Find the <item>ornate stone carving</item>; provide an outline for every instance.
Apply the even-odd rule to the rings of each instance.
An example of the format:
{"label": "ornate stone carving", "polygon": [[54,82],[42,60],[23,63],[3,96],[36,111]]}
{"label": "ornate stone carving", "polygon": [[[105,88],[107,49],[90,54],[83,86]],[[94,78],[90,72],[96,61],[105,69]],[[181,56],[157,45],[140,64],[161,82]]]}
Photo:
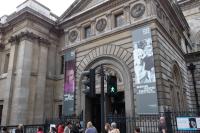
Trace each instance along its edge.
{"label": "ornate stone carving", "polygon": [[106,28],[107,24],[107,23],[106,19],[102,18],[103,19],[98,20],[96,24],[96,30],[100,32],[101,32]]}
{"label": "ornate stone carving", "polygon": [[5,47],[6,46],[2,43],[0,43],[0,49],[4,49]]}
{"label": "ornate stone carving", "polygon": [[69,35],[69,40],[70,42],[74,42],[76,40],[78,36],[78,32],[75,30],[74,30],[70,32]]}
{"label": "ornate stone carving", "polygon": [[11,36],[9,40],[10,43],[14,42],[18,42],[22,39],[36,39],[40,42],[38,43],[41,43],[49,45],[50,44],[49,40],[48,40],[37,35],[31,32],[27,31],[23,32],[22,32],[14,36]]}
{"label": "ornate stone carving", "polygon": [[135,5],[131,8],[131,15],[133,18],[137,18],[142,16],[143,15],[145,11],[145,7],[144,4],[140,3],[139,3]]}
{"label": "ornate stone carving", "polygon": [[159,7],[156,8],[157,15],[161,20],[162,18],[162,9]]}

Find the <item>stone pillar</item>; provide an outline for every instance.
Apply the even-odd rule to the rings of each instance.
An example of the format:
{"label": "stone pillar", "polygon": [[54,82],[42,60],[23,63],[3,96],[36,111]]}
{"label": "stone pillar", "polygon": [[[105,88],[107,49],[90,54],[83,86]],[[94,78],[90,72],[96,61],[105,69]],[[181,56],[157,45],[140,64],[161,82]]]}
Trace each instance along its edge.
{"label": "stone pillar", "polygon": [[45,111],[44,109],[45,107],[44,102],[45,104],[45,99],[46,93],[45,95],[46,83],[47,68],[47,64],[48,48],[46,42],[40,41],[39,42],[40,47],[39,58],[38,75],[36,85],[35,101],[34,114],[34,124],[43,124],[44,120],[45,120],[44,115]]}
{"label": "stone pillar", "polygon": [[110,12],[106,14],[107,18],[107,29],[109,32],[112,28],[112,13]]}
{"label": "stone pillar", "polygon": [[20,39],[18,52],[16,66],[16,75],[14,84],[13,89],[13,93],[11,109],[10,120],[9,124],[11,125],[15,125],[20,123],[25,124],[26,124],[28,115],[28,111],[29,95],[29,90],[30,84],[29,86],[31,71],[32,53],[32,46],[33,44],[31,38],[30,33],[26,32],[27,33],[21,33],[19,36]]}
{"label": "stone pillar", "polygon": [[2,120],[2,125],[8,125],[9,123],[11,107],[13,91],[13,85],[14,79],[15,77],[13,73],[14,73],[15,69],[15,65],[17,57],[18,49],[18,45],[17,38],[12,38],[9,40],[11,44],[10,52],[10,56],[8,68],[8,72],[7,79],[5,83],[6,85],[6,89],[5,87],[6,91],[4,93],[4,101],[3,105]]}
{"label": "stone pillar", "polygon": [[130,24],[131,23],[130,16],[130,5],[125,5],[124,8],[124,13],[126,21],[126,24]]}

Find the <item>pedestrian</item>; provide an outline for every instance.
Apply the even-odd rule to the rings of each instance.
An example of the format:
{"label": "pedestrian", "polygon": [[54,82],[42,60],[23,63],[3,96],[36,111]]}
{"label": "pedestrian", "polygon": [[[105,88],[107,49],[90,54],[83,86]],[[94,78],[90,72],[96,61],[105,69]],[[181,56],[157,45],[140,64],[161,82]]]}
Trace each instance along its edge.
{"label": "pedestrian", "polygon": [[15,133],[23,133],[23,124],[19,124],[16,130],[15,129]]}
{"label": "pedestrian", "polygon": [[56,133],[56,128],[55,127],[51,127],[49,133]]}
{"label": "pedestrian", "polygon": [[167,133],[167,129],[166,124],[165,117],[160,117],[158,128],[159,129],[159,133]]}
{"label": "pedestrian", "polygon": [[140,128],[138,127],[136,127],[134,131],[134,133],[140,133]]}
{"label": "pedestrian", "polygon": [[110,133],[120,133],[119,128],[118,130],[117,125],[114,121],[113,123],[112,121],[111,126],[112,129]]}
{"label": "pedestrian", "polygon": [[108,133],[112,132],[111,131],[111,127],[109,123],[106,123],[105,126],[105,131]]}
{"label": "pedestrian", "polygon": [[59,133],[64,133],[64,125],[60,123],[58,126],[57,131]]}
{"label": "pedestrian", "polygon": [[38,127],[37,129],[37,133],[43,133],[43,131],[42,127]]}
{"label": "pedestrian", "polygon": [[97,131],[95,127],[93,125],[91,121],[90,120],[87,124],[87,128],[85,132],[86,133],[97,133]]}
{"label": "pedestrian", "polygon": [[66,127],[64,129],[64,133],[71,133],[72,123],[71,122],[67,122]]}
{"label": "pedestrian", "polygon": [[6,128],[8,127],[3,127],[2,132],[3,133],[9,133],[8,129]]}
{"label": "pedestrian", "polygon": [[77,123],[72,127],[72,131],[70,132],[75,133],[82,133],[83,131],[83,129],[81,127],[79,122],[75,122]]}

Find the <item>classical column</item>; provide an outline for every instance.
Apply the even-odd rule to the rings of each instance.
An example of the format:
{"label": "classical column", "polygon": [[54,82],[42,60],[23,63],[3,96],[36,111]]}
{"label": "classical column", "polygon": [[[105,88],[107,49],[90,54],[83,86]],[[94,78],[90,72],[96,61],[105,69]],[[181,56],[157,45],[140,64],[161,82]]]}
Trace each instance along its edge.
{"label": "classical column", "polygon": [[49,90],[46,90],[46,82],[47,68],[47,64],[48,48],[49,42],[47,40],[41,39],[39,41],[40,49],[39,56],[38,77],[37,75],[36,89],[35,99],[34,116],[34,124],[43,124],[45,119],[44,117],[45,109],[44,111],[45,105],[45,99],[46,93],[44,92]]}
{"label": "classical column", "polygon": [[17,57],[18,45],[18,38],[16,37],[10,37],[12,38],[8,41],[11,43],[10,53],[10,57],[9,61],[8,70],[7,79],[5,83],[6,85],[5,84],[6,88],[5,86],[6,91],[4,91],[4,100],[2,116],[2,123],[0,124],[5,125],[9,125],[10,114],[11,108],[12,99],[13,91],[13,85],[15,77],[14,74],[16,61]]}
{"label": "classical column", "polygon": [[19,40],[19,45],[17,57],[16,68],[16,75],[13,87],[13,92],[11,108],[10,120],[9,124],[11,125],[15,125],[20,123],[25,124],[26,124],[28,115],[28,111],[29,95],[29,91],[30,83],[29,85],[31,72],[32,52],[32,44],[33,46],[32,39],[32,34],[28,32],[23,32],[18,35],[20,42]]}

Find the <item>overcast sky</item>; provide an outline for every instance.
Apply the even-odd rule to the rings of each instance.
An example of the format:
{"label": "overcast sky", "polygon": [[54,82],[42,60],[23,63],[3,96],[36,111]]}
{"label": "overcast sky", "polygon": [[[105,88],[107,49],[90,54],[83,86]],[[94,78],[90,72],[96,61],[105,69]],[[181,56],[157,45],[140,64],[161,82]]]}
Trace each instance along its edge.
{"label": "overcast sky", "polygon": [[[67,10],[67,8],[76,0],[36,0],[47,7],[51,10],[51,12],[59,16],[63,14],[62,13]],[[9,15],[14,12],[16,11],[16,7],[25,1],[26,0],[0,0],[0,17],[4,15]]]}

